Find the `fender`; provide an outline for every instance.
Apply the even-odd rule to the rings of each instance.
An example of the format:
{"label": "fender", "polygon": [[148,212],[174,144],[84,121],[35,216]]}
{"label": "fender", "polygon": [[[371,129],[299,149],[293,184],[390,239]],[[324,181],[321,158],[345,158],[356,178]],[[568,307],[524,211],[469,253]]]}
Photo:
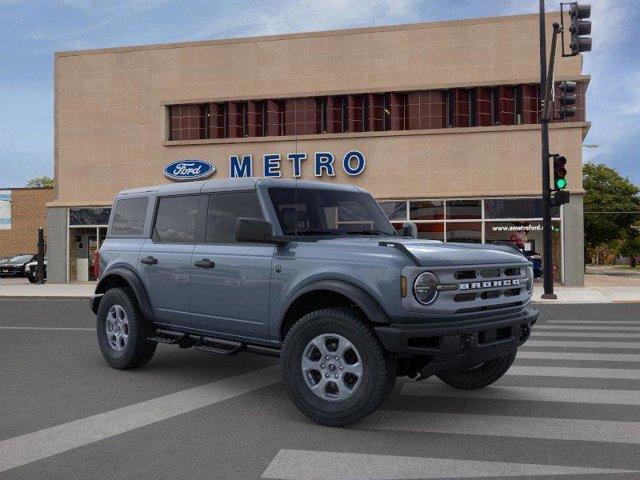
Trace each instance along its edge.
{"label": "fender", "polygon": [[310,284],[297,291],[295,295],[287,303],[279,323],[280,329],[289,309],[293,303],[303,295],[313,291],[326,290],[338,293],[352,300],[363,312],[372,323],[379,324],[387,324],[391,323],[386,313],[374,298],[359,287],[348,282],[340,280],[320,280]]}
{"label": "fender", "polygon": [[105,292],[110,279],[116,277],[125,281],[134,293],[139,307],[146,318],[152,321],[154,317],[153,312],[145,287],[137,274],[126,266],[114,266],[105,272],[104,276],[100,280],[95,290],[96,295],[92,297],[91,304],[92,311],[96,314],[102,296]]}

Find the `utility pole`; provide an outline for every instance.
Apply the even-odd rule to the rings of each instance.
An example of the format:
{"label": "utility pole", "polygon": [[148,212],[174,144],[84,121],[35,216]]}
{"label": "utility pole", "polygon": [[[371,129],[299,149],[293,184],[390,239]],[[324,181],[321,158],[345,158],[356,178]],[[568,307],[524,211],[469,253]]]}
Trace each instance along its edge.
{"label": "utility pole", "polygon": [[548,100],[546,93],[551,85],[547,85],[546,35],[545,6],[545,0],[539,0],[540,13],[539,17],[540,53],[540,93],[544,100],[541,122],[541,136],[542,184],[543,235],[543,278],[544,288],[543,299],[556,299],[558,295],[554,294],[553,277],[552,237],[551,208],[551,192],[549,182],[550,175],[549,160],[549,116],[544,114],[549,111]]}

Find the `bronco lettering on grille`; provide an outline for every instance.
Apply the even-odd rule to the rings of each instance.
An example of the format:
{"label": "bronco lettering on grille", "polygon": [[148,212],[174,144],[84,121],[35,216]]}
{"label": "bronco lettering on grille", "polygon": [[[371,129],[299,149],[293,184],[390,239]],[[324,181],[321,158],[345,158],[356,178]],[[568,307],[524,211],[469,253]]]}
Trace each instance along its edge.
{"label": "bronco lettering on grille", "polygon": [[516,286],[520,285],[520,279],[507,279],[503,280],[497,280],[489,281],[475,282],[463,283],[459,284],[459,290],[473,290],[499,287]]}

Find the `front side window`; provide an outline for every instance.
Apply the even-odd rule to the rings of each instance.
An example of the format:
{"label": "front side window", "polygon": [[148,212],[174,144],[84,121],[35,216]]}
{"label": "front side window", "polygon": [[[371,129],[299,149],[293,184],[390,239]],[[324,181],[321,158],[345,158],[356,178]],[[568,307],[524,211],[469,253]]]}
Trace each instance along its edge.
{"label": "front side window", "polygon": [[284,235],[338,235],[351,234],[374,235],[395,235],[395,230],[377,203],[369,194],[353,191],[321,189],[271,188],[269,194],[274,206]]}
{"label": "front side window", "polygon": [[156,219],[152,235],[153,241],[157,243],[172,243],[176,244],[195,243],[195,237],[199,203],[200,199],[200,195],[189,195],[187,196],[181,196],[160,198],[157,211]]}
{"label": "front side window", "polygon": [[112,235],[140,235],[143,233],[148,201],[148,197],[138,197],[134,198],[126,198],[118,200],[115,207],[110,233]]}
{"label": "front side window", "polygon": [[235,243],[236,221],[239,217],[248,218],[262,218],[262,214],[257,197],[256,192],[231,192],[229,193],[218,193],[209,195],[206,229],[206,243]]}

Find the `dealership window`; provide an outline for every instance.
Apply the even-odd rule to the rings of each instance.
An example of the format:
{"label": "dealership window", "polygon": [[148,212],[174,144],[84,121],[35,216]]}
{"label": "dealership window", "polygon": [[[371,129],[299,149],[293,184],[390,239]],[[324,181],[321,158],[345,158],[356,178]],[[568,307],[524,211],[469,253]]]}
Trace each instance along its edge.
{"label": "dealership window", "polygon": [[417,223],[418,238],[424,239],[444,241],[445,239],[445,231],[444,222],[436,222],[432,223]]}
{"label": "dealership window", "polygon": [[482,222],[447,222],[446,229],[446,236],[447,242],[479,243],[482,243]]}
{"label": "dealership window", "polygon": [[103,225],[107,225],[108,223],[111,210],[110,208],[71,208],[69,211],[69,226]]}
{"label": "dealership window", "polygon": [[407,219],[407,201],[387,201],[385,202],[379,202],[381,207],[388,218],[392,221],[401,221]]}
{"label": "dealership window", "polygon": [[[492,219],[505,218],[512,219],[517,219],[542,218],[542,200],[539,198],[514,198],[512,199],[485,199],[484,203],[485,219]],[[552,207],[552,217],[560,217],[560,212],[559,207]]]}
{"label": "dealership window", "polygon": [[409,201],[410,209],[410,220],[440,220],[444,219],[444,201]]}
{"label": "dealership window", "polygon": [[205,108],[204,104],[185,104],[181,105],[173,105],[169,107],[170,123],[170,140],[193,140],[205,138]]}
{"label": "dealership window", "polygon": [[480,200],[448,200],[446,203],[446,216],[447,220],[476,219],[482,218],[482,209]]}
{"label": "dealership window", "polygon": [[165,197],[159,199],[155,223],[152,234],[153,241],[159,243],[170,243],[174,244],[191,243],[195,242],[195,236],[198,208],[200,197],[199,195],[189,195],[187,196]]}
{"label": "dealership window", "polygon": [[[539,120],[539,89],[537,84],[510,85],[402,92],[383,92],[301,98],[254,100],[234,100],[222,102],[171,105],[167,107],[169,119],[168,140],[191,140],[313,134],[431,129],[453,127],[474,127],[528,124],[536,124]],[[568,122],[585,120],[585,104],[586,82],[578,82],[576,94],[576,116],[557,121]],[[554,103],[557,118],[559,109],[559,94]]]}

